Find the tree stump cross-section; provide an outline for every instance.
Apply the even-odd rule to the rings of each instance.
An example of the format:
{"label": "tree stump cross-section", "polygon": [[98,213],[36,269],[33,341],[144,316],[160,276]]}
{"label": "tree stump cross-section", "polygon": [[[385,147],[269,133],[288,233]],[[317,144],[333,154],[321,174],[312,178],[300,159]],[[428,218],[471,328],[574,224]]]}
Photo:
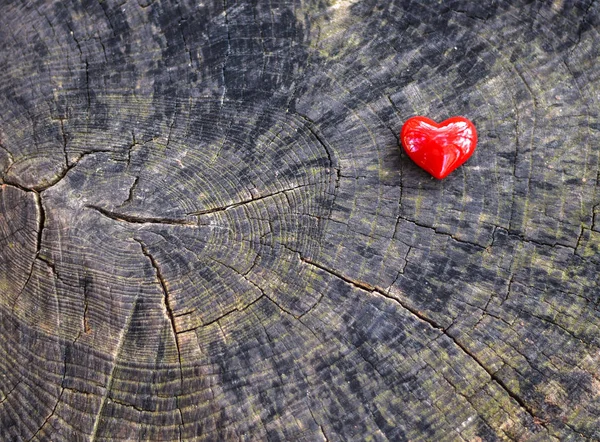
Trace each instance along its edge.
{"label": "tree stump cross-section", "polygon": [[[0,435],[2,441],[201,440],[600,441],[600,5],[596,0],[519,1],[247,0],[187,1],[37,0],[22,2],[3,0],[0,4]],[[416,114],[440,121],[457,114],[469,118],[477,127],[479,143],[473,157],[444,180],[434,180],[403,153],[398,136],[404,120]]]}

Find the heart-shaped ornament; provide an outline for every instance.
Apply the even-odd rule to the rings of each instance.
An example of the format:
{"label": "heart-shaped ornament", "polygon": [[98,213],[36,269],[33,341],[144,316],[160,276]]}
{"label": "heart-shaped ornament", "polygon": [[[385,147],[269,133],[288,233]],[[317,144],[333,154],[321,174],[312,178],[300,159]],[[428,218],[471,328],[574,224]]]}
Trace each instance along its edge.
{"label": "heart-shaped ornament", "polygon": [[402,143],[407,154],[415,163],[438,179],[442,179],[465,162],[474,152],[477,142],[476,130],[472,122],[465,118],[459,116],[450,118],[440,123],[422,116],[415,116],[407,120],[403,126],[400,135]]}

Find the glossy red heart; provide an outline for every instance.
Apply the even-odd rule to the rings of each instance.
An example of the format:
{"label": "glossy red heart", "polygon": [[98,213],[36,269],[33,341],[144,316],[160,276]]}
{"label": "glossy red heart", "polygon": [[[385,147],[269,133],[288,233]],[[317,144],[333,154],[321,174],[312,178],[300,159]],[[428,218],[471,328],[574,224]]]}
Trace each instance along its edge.
{"label": "glossy red heart", "polygon": [[403,126],[400,135],[401,141],[408,156],[418,165],[436,178],[442,179],[465,162],[474,152],[477,142],[476,130],[472,122],[465,118],[459,116],[450,118],[440,123],[421,116],[416,116],[407,120]]}

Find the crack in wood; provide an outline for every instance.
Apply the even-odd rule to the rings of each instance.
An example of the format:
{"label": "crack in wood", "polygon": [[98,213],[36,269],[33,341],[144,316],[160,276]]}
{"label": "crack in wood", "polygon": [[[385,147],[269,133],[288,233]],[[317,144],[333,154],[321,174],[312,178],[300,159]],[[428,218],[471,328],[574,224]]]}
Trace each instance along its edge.
{"label": "crack in wood", "polygon": [[[235,312],[238,312],[244,310],[245,308],[241,309],[241,310],[237,308],[234,308],[222,314],[216,318],[208,322],[202,323],[201,327],[207,327],[217,322]],[[177,333],[181,333],[195,330],[199,327],[193,327],[193,328],[182,330]]]}
{"label": "crack in wood", "polygon": [[567,422],[563,423],[572,431],[585,439],[590,440],[594,440],[591,438],[595,437],[595,434],[586,434],[574,428],[572,425]]}
{"label": "crack in wood", "polygon": [[[182,390],[183,388],[183,371],[181,355],[181,351],[176,328],[175,318],[167,285],[166,279],[165,279],[158,263],[154,257],[149,251],[147,247],[141,240],[134,238],[134,240],[140,244],[143,253],[149,260],[156,273],[156,277],[163,293],[163,305],[168,319],[170,323],[173,337],[177,351],[179,364],[180,384]],[[179,426],[179,437],[181,440],[181,428],[184,424],[183,416],[180,405],[180,395],[174,394],[181,423]]]}
{"label": "crack in wood", "polygon": [[338,278],[349,284],[354,286],[361,290],[377,294],[393,301],[422,321],[428,323],[432,328],[436,329],[449,339],[478,365],[482,369],[489,375],[492,380],[496,383],[529,415],[533,421],[536,417],[534,411],[525,401],[509,388],[509,387],[496,373],[491,370],[471,351],[456,338],[448,332],[448,328],[442,326],[433,319],[426,316],[426,315],[379,288],[373,286],[367,283],[350,278],[341,273],[324,266],[309,258],[304,257],[300,255],[302,261]]}
{"label": "crack in wood", "polygon": [[[495,239],[496,232],[499,230],[503,231],[505,235],[512,239],[519,241],[522,244],[531,244],[534,246],[538,246],[547,248],[564,247],[575,251],[576,247],[568,244],[561,243],[557,241],[553,243],[545,242],[536,239],[528,238],[521,234],[515,231],[512,231],[501,226],[495,226],[492,238]],[[493,246],[493,242],[487,247],[489,248]]]}
{"label": "crack in wood", "polygon": [[285,189],[268,194],[241,201],[227,205],[223,206],[216,207],[211,209],[206,209],[198,211],[187,213],[187,215],[202,216],[200,215],[212,214],[221,212],[236,208],[244,205],[257,202],[262,200],[291,192],[301,188],[313,186],[318,183],[310,183],[296,186],[291,188]]}
{"label": "crack in wood", "polygon": [[490,245],[484,245],[474,242],[458,238],[450,233],[444,232],[439,230],[435,227],[420,223],[416,221],[406,218],[402,216],[398,216],[394,232],[393,238],[395,238],[397,234],[397,230],[400,220],[410,223],[419,227],[425,228],[433,230],[436,235],[443,235],[448,237],[457,242],[473,246],[482,250],[485,250]]}
{"label": "crack in wood", "polygon": [[172,132],[174,126],[176,121],[178,109],[180,105],[180,101],[176,101],[175,104],[175,109],[173,110],[173,114],[171,120],[169,124],[169,129],[167,133],[167,137],[165,145],[164,144],[165,148],[169,148],[170,142],[171,142]]}
{"label": "crack in wood", "polygon": [[133,149],[137,146],[139,146],[144,144],[146,143],[138,143],[135,136],[135,131],[132,130],[132,142],[128,145],[127,152],[127,156],[126,163],[128,168],[130,167],[131,161],[131,157]]}
{"label": "crack in wood", "polygon": [[106,399],[116,404],[126,407],[131,408],[141,413],[148,412],[153,412],[156,410],[148,409],[144,409],[132,404],[124,402],[125,401],[118,400],[110,396]]}
{"label": "crack in wood", "polygon": [[[82,437],[102,440],[136,427],[134,408],[150,408],[137,437],[158,434],[177,439],[174,392],[180,395],[180,438],[193,437],[196,429],[216,438],[268,438],[298,430],[317,440],[373,437],[542,439],[594,437],[596,420],[594,346],[598,312],[596,236],[586,229],[600,230],[597,166],[593,104],[597,95],[597,1],[504,4],[491,0],[490,8],[440,3],[423,8],[411,2],[345,2],[297,3],[173,2],[170,8],[149,1],[108,3],[97,0],[73,11],[57,5],[5,9],[10,73],[32,70],[33,76],[9,75],[4,141],[13,154],[0,144],[0,177],[26,184],[34,195],[15,195],[21,204],[0,215],[25,231],[4,241],[10,274],[1,277],[17,307],[5,330],[21,339],[12,340],[15,363],[35,351],[40,338],[53,340],[77,331],[94,358],[74,362],[67,354],[68,379],[60,381],[60,357],[43,358],[18,388],[10,378],[11,398],[2,405],[17,413],[16,425],[0,429],[3,435],[28,438],[44,422],[36,438]],[[286,164],[287,147],[311,168],[301,179],[287,172],[274,187],[246,162],[243,176],[251,185],[210,192],[194,206],[163,209],[159,199],[147,199],[142,209],[141,187],[156,168],[167,167],[178,149],[192,148],[198,161],[221,147],[267,136],[283,118],[293,118],[297,105],[316,121],[274,131],[267,169]],[[475,109],[488,147],[480,152],[481,169],[467,180],[415,190],[406,174],[411,164],[395,144],[404,114],[416,109],[438,111]],[[137,229],[145,235],[160,235],[173,247],[172,256],[141,234],[174,291],[175,281],[211,297],[222,278],[241,298],[206,316],[213,328],[194,337],[202,360],[186,361],[186,336],[182,334],[179,373],[187,381],[180,394],[175,353],[165,312],[183,307],[178,330],[200,323],[201,312],[153,282],[154,272],[131,238]],[[169,361],[138,351],[138,311],[128,312],[133,298],[141,306],[140,282],[126,277],[137,270],[110,257],[91,228],[107,235],[128,228],[132,251],[154,298],[152,309],[162,330],[148,329],[152,343],[167,344]],[[373,369],[357,355],[330,366],[338,349],[347,354],[362,346],[337,326],[370,304],[388,308],[375,316],[381,330],[400,318],[407,334],[420,330],[425,353],[403,355],[403,344],[371,327],[359,336],[377,345],[375,355],[360,350]],[[91,223],[69,227],[74,200],[101,181],[103,199],[81,202]],[[83,161],[78,171],[70,172],[79,159],[79,142],[98,147],[115,141],[121,148]],[[240,201],[304,182],[320,180],[314,187],[266,200]],[[335,289],[355,291],[358,303],[329,309]],[[78,367],[77,388],[90,389],[89,398],[59,391],[71,381],[72,362]],[[380,382],[375,368],[418,374],[391,387],[395,372]],[[297,398],[297,386],[319,420],[315,425],[303,406],[286,413]],[[156,381],[170,389],[164,396],[133,397]],[[530,419],[494,376],[498,377],[539,416]],[[99,339],[84,335],[88,316],[108,332]],[[418,298],[418,283],[435,278],[434,298]],[[274,364],[232,364],[252,355],[276,356]],[[135,144],[158,132],[149,161]],[[430,196],[442,202],[429,208],[434,221],[414,215]],[[291,242],[308,257],[303,263],[278,249]],[[212,255],[248,278],[216,268],[205,255]],[[61,296],[61,322],[53,326],[53,296]],[[70,204],[55,206],[45,190],[62,180],[52,191]],[[396,404],[419,393],[421,399],[393,415]],[[370,178],[364,187],[341,178],[354,173]],[[182,172],[182,184],[192,189],[199,176]],[[187,216],[185,212],[219,205],[212,214]],[[234,330],[251,325],[257,344]],[[32,424],[25,414],[38,399],[40,409]],[[546,402],[544,395],[555,388],[561,404]],[[235,112],[243,112],[252,131],[241,128]],[[470,359],[476,356],[495,373],[488,375]],[[113,414],[113,395],[120,399],[124,414]],[[190,109],[173,111],[173,103],[187,101]],[[126,136],[132,124],[137,128],[128,150]],[[433,366],[432,377],[423,376],[421,363]],[[258,304],[244,313],[234,313],[252,300]],[[416,219],[415,225],[398,221],[398,214]],[[185,267],[189,270],[203,277],[186,281]],[[158,41],[138,38],[148,32],[159,35]],[[65,229],[53,232],[58,219],[66,220]],[[220,234],[204,236],[187,226]],[[330,383],[330,394],[322,395],[321,384]],[[154,90],[148,101],[136,92]],[[287,295],[301,295],[300,308]],[[461,395],[471,398],[475,417]],[[114,314],[97,318],[98,308]],[[544,435],[541,424],[547,424],[553,435]],[[58,121],[47,122],[47,113],[59,116]],[[81,278],[90,269],[89,287]],[[475,193],[459,193],[465,184]],[[236,402],[245,406],[229,414]],[[136,367],[148,374],[141,381]],[[311,382],[295,383],[303,375]]]}
{"label": "crack in wood", "polygon": [[47,416],[42,424],[29,440],[28,442],[30,442],[36,438],[36,437],[48,423],[51,418],[55,415],[57,407],[61,400],[65,390],[64,383],[66,377],[67,357],[66,346],[65,348],[63,358],[63,372],[61,381],[60,386],[60,392],[52,409],[50,414]]}
{"label": "crack in wood", "polygon": [[[36,241],[35,254],[32,260],[28,275],[23,286],[21,288],[12,303],[11,310],[14,315],[16,306],[21,295],[27,286],[32,276],[34,271],[36,259],[44,260],[40,256],[42,240],[43,230],[45,226],[45,210],[42,203],[41,196],[39,192],[24,188],[20,186],[9,184],[20,189],[21,190],[33,194],[37,215],[37,224]],[[47,261],[44,261],[49,265],[51,264]],[[56,275],[55,269],[53,269],[53,270]]]}
{"label": "crack in wood", "polygon": [[5,393],[4,392],[2,393],[4,397],[1,399],[0,400],[0,404],[4,403],[17,387],[23,382],[23,378],[21,377],[10,390]]}
{"label": "crack in wood", "polygon": [[[150,253],[146,245],[140,240],[134,238],[134,240],[140,244],[143,254],[149,259],[151,264],[155,271],[157,279],[161,287],[163,294],[163,301],[166,313],[169,320],[171,324],[174,338],[176,335],[176,330],[173,310],[171,304],[170,297],[166,281],[158,264],[154,257]],[[175,338],[178,351],[179,349],[178,340]]]}
{"label": "crack in wood", "polygon": [[46,216],[45,211],[41,197],[40,193],[34,191],[33,193],[36,206],[38,213],[37,221],[38,221],[37,229],[36,244],[36,251],[35,256],[40,257],[41,248],[43,232],[45,225]]}
{"label": "crack in wood", "polygon": [[550,317],[546,317],[534,314],[533,312],[519,308],[517,304],[512,307],[517,311],[537,319],[545,323],[556,327],[569,336],[582,344],[587,347],[600,348],[600,345],[583,339],[583,338],[578,336],[573,332],[569,330],[560,324],[554,321]]}
{"label": "crack in wood", "polygon": [[128,195],[128,196],[125,201],[124,201],[117,207],[121,207],[133,201],[133,197],[134,193],[139,181],[140,176],[136,176],[129,190]]}
{"label": "crack in wood", "polygon": [[585,10],[582,18],[578,28],[577,40],[573,46],[570,51],[572,53],[579,44],[581,42],[581,38],[583,33],[584,24],[588,22],[588,18],[589,12],[593,5],[595,1],[596,0],[590,0],[590,2],[587,6]]}
{"label": "crack in wood", "polygon": [[320,135],[316,129],[317,124],[307,116],[297,112],[293,113],[305,121],[305,126],[323,148],[328,158],[329,164],[329,168],[334,170],[336,174],[333,192],[333,198],[329,207],[329,214],[327,218],[330,219],[333,211],[333,207],[336,201],[339,189],[341,178],[341,168],[335,159],[336,158],[331,149],[331,148]]}
{"label": "crack in wood", "polygon": [[329,439],[328,439],[324,430],[322,426],[320,424],[319,426],[320,432],[321,432],[325,440],[325,442],[329,442]]}
{"label": "crack in wood", "polygon": [[458,8],[450,8],[450,11],[454,12],[458,14],[464,15],[469,18],[473,20],[484,22],[491,17],[492,12],[488,10],[486,15],[485,17],[479,16],[470,12],[469,10],[464,9],[460,9],[460,7],[456,7]]}
{"label": "crack in wood", "polygon": [[57,173],[57,175],[52,179],[44,184],[40,184],[29,187],[24,186],[10,179],[3,178],[4,183],[8,184],[28,192],[36,192],[40,194],[54,186],[64,179],[69,172],[85,157],[99,153],[112,153],[112,150],[102,149],[82,152],[76,159]]}
{"label": "crack in wood", "polygon": [[198,222],[194,222],[184,219],[153,217],[135,216],[111,211],[95,205],[87,205],[84,207],[94,210],[107,217],[116,221],[138,224],[156,224],[179,225],[199,228]]}
{"label": "crack in wood", "polygon": [[[259,291],[262,294],[241,308],[234,308],[222,314],[218,317],[197,327],[192,328],[180,331],[177,333],[182,333],[188,331],[195,330],[200,327],[206,327],[218,322],[222,319],[237,311],[238,313],[246,310],[264,298],[268,299],[270,301],[283,312],[299,320],[303,315],[298,316],[294,315],[275,301],[273,298],[266,294],[265,290],[246,276],[250,273],[252,267],[244,273],[239,272],[238,270],[231,266],[212,257],[207,257],[211,260],[231,270]],[[180,314],[176,317],[182,316]]]}
{"label": "crack in wood", "polygon": [[[220,321],[226,317],[236,312],[241,312],[245,311],[252,306],[261,300],[261,299],[266,298],[271,299],[267,295],[263,294],[243,307],[241,308],[234,308],[222,314],[218,317],[208,322],[202,324],[198,326],[194,327],[188,329],[180,330],[176,333],[180,334],[182,333],[196,330],[201,327],[206,327],[210,326],[214,324],[220,325]],[[186,315],[179,315],[175,317],[180,317]],[[188,314],[193,312],[189,312]]]}
{"label": "crack in wood", "polygon": [[319,422],[314,415],[312,410],[310,406],[308,404],[307,408],[312,418],[319,428],[320,431],[323,437],[325,442],[329,442],[329,440],[323,428],[323,427]]}
{"label": "crack in wood", "polygon": [[337,163],[337,161],[334,161],[335,157],[331,150],[330,146],[324,140],[320,135],[316,129],[317,126],[315,122],[313,121],[307,116],[297,112],[294,113],[305,121],[305,126],[323,148],[327,154],[329,165],[331,169],[335,170],[336,174],[335,183],[333,193],[333,200],[331,203],[329,217],[331,217],[332,208],[335,203],[337,196],[339,188],[341,177],[341,167]]}

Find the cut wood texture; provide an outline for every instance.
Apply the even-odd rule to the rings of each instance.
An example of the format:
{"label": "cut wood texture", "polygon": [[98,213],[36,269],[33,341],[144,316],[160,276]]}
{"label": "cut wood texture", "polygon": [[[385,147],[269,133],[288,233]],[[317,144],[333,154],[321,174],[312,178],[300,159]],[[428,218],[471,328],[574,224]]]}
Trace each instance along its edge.
{"label": "cut wood texture", "polygon": [[[600,439],[600,32],[600,2],[320,0],[96,1],[3,1],[0,6],[0,433],[1,441],[206,440],[580,441]],[[414,114],[440,121],[459,114],[475,122],[480,140],[474,156],[445,180],[435,180],[409,160],[399,144],[401,124]]]}

